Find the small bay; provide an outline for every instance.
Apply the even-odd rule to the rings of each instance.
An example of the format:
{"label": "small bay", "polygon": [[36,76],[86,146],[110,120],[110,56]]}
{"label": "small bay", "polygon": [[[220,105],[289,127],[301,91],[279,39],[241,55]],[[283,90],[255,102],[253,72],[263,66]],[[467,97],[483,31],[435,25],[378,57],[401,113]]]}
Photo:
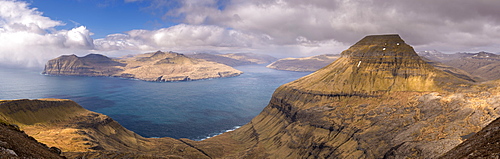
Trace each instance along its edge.
{"label": "small bay", "polygon": [[258,114],[268,103],[274,90],[281,85],[297,79],[311,72],[295,72],[274,70],[267,68],[263,65],[248,65],[235,68],[244,72],[241,76],[236,77],[184,82],[153,82],[107,77],[55,76],[40,75],[41,70],[0,68],[0,99],[26,99],[49,98],[61,98],[74,100],[85,108],[97,112],[110,116],[126,128],[146,137],[162,137],[185,138],[198,140],[215,135],[245,124]]}

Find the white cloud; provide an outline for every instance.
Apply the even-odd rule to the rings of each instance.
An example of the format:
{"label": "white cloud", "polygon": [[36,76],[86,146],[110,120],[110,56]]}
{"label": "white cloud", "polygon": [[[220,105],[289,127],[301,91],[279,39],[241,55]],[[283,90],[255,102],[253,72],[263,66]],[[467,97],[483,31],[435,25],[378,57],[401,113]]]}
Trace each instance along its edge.
{"label": "white cloud", "polygon": [[[108,35],[106,38],[94,40],[96,50],[117,56],[115,50],[136,50],[136,52],[141,52],[157,50],[171,50],[181,52],[215,51],[222,52],[249,52],[273,54],[280,56],[306,56],[313,53],[317,54],[324,53],[332,53],[332,51],[340,51],[346,47],[335,40],[317,41],[311,41],[304,37],[297,37],[296,42],[291,45],[278,45],[276,41],[270,36],[266,34],[259,34],[230,29],[212,25],[192,25],[180,24],[168,28],[164,28],[156,30],[135,30],[129,31],[124,34],[116,34]],[[323,48],[328,48],[333,50],[326,50]]]}
{"label": "white cloud", "polygon": [[82,53],[94,47],[92,38],[90,37],[91,33],[83,26],[78,27],[70,30],[57,30],[53,28],[64,24],[59,21],[55,21],[43,16],[41,12],[36,9],[29,8],[29,4],[25,2],[10,0],[0,0],[0,43],[3,47],[0,47],[0,65],[31,67],[42,67],[47,60],[54,58],[62,54]]}
{"label": "white cloud", "polygon": [[159,50],[183,52],[204,51],[233,52],[250,52],[270,54],[280,57],[295,56],[307,56],[328,53],[339,53],[366,35],[373,34],[399,33],[406,41],[418,50],[438,50],[451,53],[461,51],[483,51],[499,52],[500,30],[500,1],[486,0],[456,0],[451,3],[447,1],[423,0],[419,1],[409,0],[361,0],[357,1],[347,0],[234,0],[185,0],[163,1],[124,0],[123,3],[152,3],[148,9],[169,10],[165,15],[183,20],[183,24],[155,30],[133,30],[123,33],[109,35],[101,39],[91,39],[89,30],[83,26],[67,30],[58,30],[54,28],[66,24],[46,17],[35,8],[30,8],[28,3],[14,0],[0,0],[0,65],[42,66],[48,60],[63,54],[85,54],[90,52],[101,53],[113,56]]}
{"label": "white cloud", "polygon": [[135,30],[129,31],[124,34],[115,34],[109,35],[105,38],[95,40],[96,48],[100,50],[151,50],[160,49],[188,51],[189,50],[205,50],[214,49],[218,50],[233,49],[242,49],[253,48],[251,47],[262,45],[269,40],[267,36],[263,35],[248,33],[243,32],[210,25],[192,25],[180,24],[168,28],[164,28],[156,30]]}
{"label": "white cloud", "polygon": [[417,48],[429,48],[454,51],[476,51],[492,49],[498,49],[496,41],[500,41],[498,33],[498,26],[500,26],[500,1],[490,0],[481,0],[477,1],[463,0],[446,1],[424,0],[419,1],[409,0],[362,0],[358,1],[346,0],[256,0],[252,1],[242,0],[230,0],[223,4],[223,10],[219,1],[213,0],[201,0],[205,3],[192,3],[192,1],[182,1],[183,7],[172,10],[166,15],[184,17],[184,23],[200,25],[215,25],[248,32],[265,34],[273,37],[277,45],[295,45],[298,37],[303,37],[312,41],[321,42],[333,40],[345,43],[349,45],[369,34],[399,33],[408,42]]}

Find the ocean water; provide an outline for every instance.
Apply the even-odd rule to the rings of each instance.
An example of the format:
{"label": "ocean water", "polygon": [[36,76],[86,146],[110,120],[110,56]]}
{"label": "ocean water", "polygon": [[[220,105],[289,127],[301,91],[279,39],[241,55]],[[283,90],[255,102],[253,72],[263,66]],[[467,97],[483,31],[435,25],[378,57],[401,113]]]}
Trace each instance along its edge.
{"label": "ocean water", "polygon": [[311,72],[294,72],[269,69],[262,65],[249,65],[235,67],[245,73],[237,77],[184,82],[149,82],[136,80],[106,77],[49,76],[39,74],[42,70],[0,68],[0,99],[22,99],[55,98],[72,99],[87,109],[107,115],[111,117],[125,127],[145,137],[162,137],[185,138],[196,140],[204,139],[236,128],[247,123],[263,109],[268,103],[274,90],[281,85],[292,81],[306,75]]}

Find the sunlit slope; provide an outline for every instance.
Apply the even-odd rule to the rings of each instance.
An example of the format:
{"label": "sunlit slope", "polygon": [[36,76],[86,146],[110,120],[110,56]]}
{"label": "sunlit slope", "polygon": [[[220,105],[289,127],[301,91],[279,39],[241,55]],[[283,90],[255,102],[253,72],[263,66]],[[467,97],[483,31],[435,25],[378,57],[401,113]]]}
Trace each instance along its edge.
{"label": "sunlit slope", "polygon": [[[463,141],[462,137],[477,131],[499,116],[499,112],[500,92],[497,88],[498,83],[475,84],[434,68],[418,57],[411,46],[407,45],[398,35],[379,35],[365,37],[343,53],[338,60],[310,75],[279,87],[275,92],[267,107],[248,124],[231,133],[221,135],[221,137],[228,136],[245,144],[246,150],[232,155],[233,156],[255,158],[411,158],[433,158],[439,156]],[[218,137],[210,140],[215,141]]]}
{"label": "sunlit slope", "polygon": [[[158,138],[148,139],[124,128],[117,122],[105,115],[86,110],[76,103],[70,100],[58,99],[51,99],[29,100],[25,99],[23,100],[4,100],[0,101],[0,120],[7,123],[12,123],[17,125],[27,134],[33,137],[40,142],[52,147],[60,148],[64,154],[73,157],[104,157],[103,155],[107,154],[111,156],[134,157],[155,156],[157,155],[162,156],[196,158],[209,158],[198,150],[186,144],[180,140],[169,138]],[[90,151],[93,153],[81,153]]]}

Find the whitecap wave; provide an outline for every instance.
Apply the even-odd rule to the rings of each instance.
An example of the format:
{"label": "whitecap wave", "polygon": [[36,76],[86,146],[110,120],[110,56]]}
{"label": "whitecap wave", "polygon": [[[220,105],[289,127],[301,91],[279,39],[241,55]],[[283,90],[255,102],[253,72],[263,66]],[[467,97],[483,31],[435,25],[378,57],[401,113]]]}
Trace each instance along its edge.
{"label": "whitecap wave", "polygon": [[197,141],[202,141],[216,136],[220,135],[224,133],[233,131],[241,127],[242,126],[234,126],[233,128],[226,130],[224,130],[218,133],[214,133],[210,134],[206,137],[199,139],[194,139]]}

